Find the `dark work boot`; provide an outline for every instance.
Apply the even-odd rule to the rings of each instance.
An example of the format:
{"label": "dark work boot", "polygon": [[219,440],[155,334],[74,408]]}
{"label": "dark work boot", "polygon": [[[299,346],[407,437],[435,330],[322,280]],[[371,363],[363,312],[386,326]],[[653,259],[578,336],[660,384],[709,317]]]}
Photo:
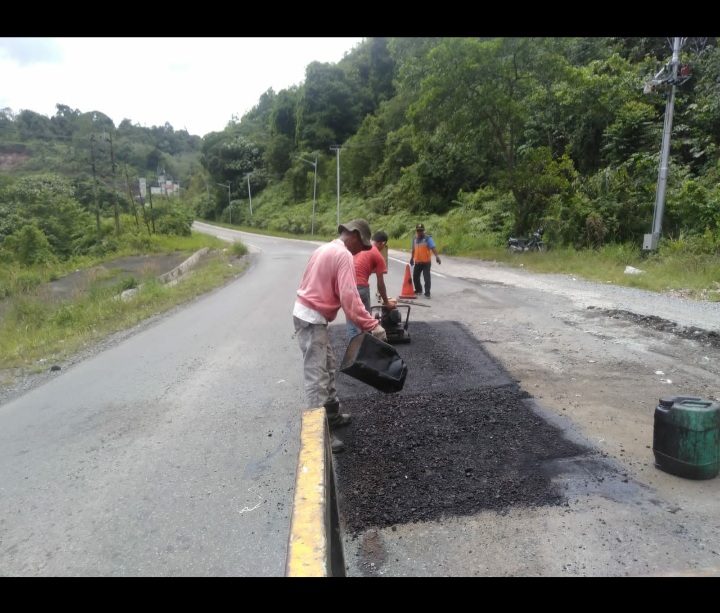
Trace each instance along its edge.
{"label": "dark work boot", "polygon": [[325,405],[326,414],[327,416],[329,429],[332,431],[338,428],[348,425],[351,421],[351,414],[344,414],[339,412],[340,404],[338,400],[330,402]]}
{"label": "dark work boot", "polygon": [[331,449],[332,453],[340,453],[345,451],[345,445],[335,434],[331,433],[330,438]]}

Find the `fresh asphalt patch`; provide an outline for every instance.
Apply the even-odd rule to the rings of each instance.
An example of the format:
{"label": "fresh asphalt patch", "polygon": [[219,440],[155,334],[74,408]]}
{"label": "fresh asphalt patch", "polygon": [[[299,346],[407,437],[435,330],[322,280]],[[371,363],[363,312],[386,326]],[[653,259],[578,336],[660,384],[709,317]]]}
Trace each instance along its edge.
{"label": "fresh asphalt patch", "polygon": [[[414,322],[409,330],[411,341],[394,345],[409,369],[402,391],[387,394],[341,372],[336,379],[342,411],[352,413],[352,423],[338,432],[347,450],[333,456],[341,527],[349,534],[359,534],[367,529],[471,515],[489,510],[504,514],[515,508],[567,505],[567,494],[586,488],[609,487],[610,481],[623,483],[623,475],[571,427],[545,412],[534,400],[459,322]],[[339,365],[347,347],[344,324],[329,326],[331,342]]]}

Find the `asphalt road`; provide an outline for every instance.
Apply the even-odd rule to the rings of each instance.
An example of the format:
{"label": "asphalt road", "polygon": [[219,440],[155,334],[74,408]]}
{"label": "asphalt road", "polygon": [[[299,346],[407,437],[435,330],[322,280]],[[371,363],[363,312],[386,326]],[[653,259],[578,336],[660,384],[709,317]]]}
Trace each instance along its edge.
{"label": "asphalt road", "polygon": [[[293,336],[291,309],[304,265],[316,244],[234,232],[205,225],[203,231],[248,243],[257,256],[242,278],[144,327],[0,407],[0,576],[283,576],[291,515],[303,396],[299,349]],[[720,354],[718,350],[602,315],[601,309],[624,308],[648,314],[662,313],[682,325],[717,327],[718,305],[695,305],[686,301],[586,283],[570,277],[535,275],[490,264],[443,256],[443,265],[433,267],[433,300],[413,309],[413,319],[425,323],[458,321],[535,399],[539,412],[594,446],[625,473],[625,478],[607,484],[581,464],[558,477],[570,500],[565,508],[522,510],[421,524],[398,525],[344,540],[348,576],[639,576],[720,575],[720,479],[694,481],[667,474],[654,466],[652,450],[653,413],[659,397],[678,394],[720,398]],[[389,294],[400,294],[408,254],[390,251]]]}
{"label": "asphalt road", "polygon": [[283,576],[298,452],[303,393],[299,355],[290,314],[300,274],[313,246],[303,241],[258,240],[256,250],[264,250],[240,279],[144,327],[104,350],[62,370],[44,384],[0,407],[0,576]]}
{"label": "asphalt road", "polygon": [[[427,577],[623,577],[720,576],[720,478],[698,480],[681,477],[657,468],[653,451],[655,410],[661,397],[691,396],[720,402],[720,303],[694,302],[637,289],[585,282],[570,275],[541,275],[492,263],[443,256],[441,266],[433,265],[433,299],[412,310],[410,333],[430,330],[441,346],[443,324],[457,321],[466,328],[477,347],[463,344],[470,373],[482,349],[530,395],[535,413],[559,428],[567,439],[589,446],[591,453],[555,464],[553,481],[566,502],[560,505],[510,508],[459,517],[450,507],[440,520],[400,523],[345,536],[345,556],[348,576]],[[453,396],[442,377],[423,371],[420,386]],[[715,457],[719,463],[718,426],[696,436],[715,435]],[[393,268],[387,286],[399,289],[400,275]],[[413,365],[413,347],[398,349]],[[391,251],[390,258],[405,262],[408,255]],[[354,486],[339,479],[341,506],[344,487]],[[633,313],[634,317],[618,317],[617,312]]]}

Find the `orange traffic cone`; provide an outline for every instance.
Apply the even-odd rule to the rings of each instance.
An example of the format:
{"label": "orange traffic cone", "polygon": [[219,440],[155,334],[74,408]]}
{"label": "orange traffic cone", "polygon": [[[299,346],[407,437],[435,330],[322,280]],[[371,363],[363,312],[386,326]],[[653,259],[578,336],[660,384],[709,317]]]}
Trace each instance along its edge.
{"label": "orange traffic cone", "polygon": [[411,279],[410,266],[408,263],[406,266],[406,270],[400,297],[402,299],[407,299],[416,298],[413,284]]}

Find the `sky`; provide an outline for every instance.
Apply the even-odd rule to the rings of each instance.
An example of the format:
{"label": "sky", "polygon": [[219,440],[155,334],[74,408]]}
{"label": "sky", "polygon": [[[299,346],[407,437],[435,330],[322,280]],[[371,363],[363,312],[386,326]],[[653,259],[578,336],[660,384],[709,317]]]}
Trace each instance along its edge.
{"label": "sky", "polygon": [[51,118],[57,113],[56,104],[62,104],[82,113],[99,111],[112,119],[116,127],[125,119],[143,127],[162,126],[167,122],[176,130],[186,129],[191,135],[204,136],[211,132],[222,131],[235,115],[239,119],[257,104],[262,94],[271,88],[276,92],[304,82],[306,66],[314,61],[335,63],[362,41],[364,37],[169,37],[42,38],[20,37],[0,37],[0,109],[10,108],[14,114],[27,109]]}

